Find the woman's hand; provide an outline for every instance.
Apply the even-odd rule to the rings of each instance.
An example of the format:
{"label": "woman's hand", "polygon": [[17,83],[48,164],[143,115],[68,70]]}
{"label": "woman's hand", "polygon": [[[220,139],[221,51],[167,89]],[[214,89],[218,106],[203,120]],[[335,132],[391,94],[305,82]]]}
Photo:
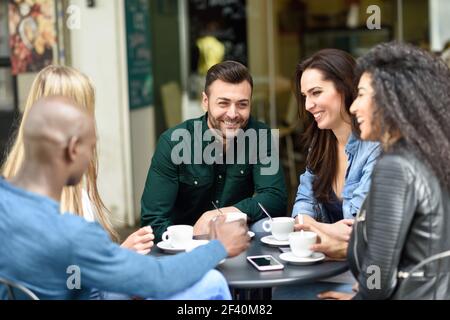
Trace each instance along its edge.
{"label": "woman's hand", "polygon": [[[315,227],[325,233],[329,236],[338,240],[346,241],[350,241],[350,236],[352,233],[354,219],[343,219],[337,222],[333,223],[325,223],[319,222],[305,213],[303,216],[303,223],[309,226]],[[299,219],[299,214],[295,219],[296,229],[302,229]]]}
{"label": "woman's hand", "polygon": [[[303,223],[312,226],[316,227],[329,236],[338,240],[346,241],[349,242],[350,238],[354,221],[353,219],[343,219],[337,222],[332,224],[326,223],[322,223],[317,221],[313,218],[308,215],[303,214]],[[295,220],[295,225],[301,225],[299,219],[300,213]],[[296,229],[301,229],[301,226],[296,226]]]}
{"label": "woman's hand", "polygon": [[120,246],[134,251],[140,254],[145,255],[149,253],[154,244],[153,239],[154,241],[154,236],[152,228],[148,226],[141,228],[135,232],[130,235]]}
{"label": "woman's hand", "polygon": [[355,296],[358,291],[359,286],[357,282],[352,286],[352,289],[353,293],[346,293],[333,291],[329,291],[321,293],[316,296],[320,299],[335,300],[350,300]]}
{"label": "woman's hand", "polygon": [[328,233],[329,230],[323,230],[322,227],[326,224],[321,223],[311,224],[306,223],[302,225],[301,224],[295,225],[295,231],[303,230],[308,231],[312,231],[316,233],[318,237],[318,241],[316,244],[312,245],[310,249],[313,251],[320,252],[324,253],[330,260],[345,260],[347,255],[348,241],[342,240],[333,236]]}
{"label": "woman's hand", "polygon": [[356,293],[347,293],[332,291],[329,291],[321,293],[316,296],[320,299],[329,300],[350,300],[354,297]]}
{"label": "woman's hand", "polygon": [[349,242],[352,231],[352,228],[354,221],[353,219],[344,219],[332,224],[320,223],[321,224],[320,229],[329,235],[329,236],[339,240],[345,241]]}

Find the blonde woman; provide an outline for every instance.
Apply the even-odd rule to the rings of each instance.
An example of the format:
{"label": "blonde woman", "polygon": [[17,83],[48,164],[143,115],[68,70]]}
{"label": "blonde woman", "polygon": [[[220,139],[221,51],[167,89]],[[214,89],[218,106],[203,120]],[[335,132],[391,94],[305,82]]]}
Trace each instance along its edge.
{"label": "blonde woman", "polygon": [[[86,109],[89,114],[95,116],[95,91],[92,83],[88,77],[75,69],[69,67],[52,65],[45,68],[39,72],[32,85],[24,110],[22,122],[26,119],[32,105],[40,98],[55,95],[64,96],[70,98]],[[61,212],[71,212],[83,217],[89,221],[96,221],[100,223],[114,241],[118,241],[118,236],[110,221],[109,213],[100,196],[97,187],[97,179],[98,165],[97,150],[95,149],[87,171],[81,183],[72,187],[65,187],[63,191],[60,209]],[[18,130],[16,139],[4,164],[1,173],[6,179],[14,176],[21,166],[24,158],[23,129],[22,124]],[[153,245],[154,236],[151,227],[144,227],[133,233],[122,243],[122,247],[128,248],[142,254],[147,254]]]}

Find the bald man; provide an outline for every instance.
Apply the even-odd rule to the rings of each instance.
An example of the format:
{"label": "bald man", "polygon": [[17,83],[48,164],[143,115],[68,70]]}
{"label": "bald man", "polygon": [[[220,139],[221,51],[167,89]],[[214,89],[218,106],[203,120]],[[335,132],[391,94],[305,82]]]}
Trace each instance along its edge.
{"label": "bald man", "polygon": [[[103,229],[96,223],[90,223],[77,216],[69,214],[59,215],[59,203],[63,187],[77,184],[86,170],[96,142],[94,121],[70,100],[60,97],[50,97],[39,100],[31,109],[24,123],[24,164],[15,177],[9,181],[0,178],[0,277],[23,285],[31,290],[41,299],[88,299],[93,289],[139,297],[186,299],[230,298],[228,288],[221,274],[212,269],[225,257],[237,255],[247,248],[249,243],[246,225],[238,223],[225,223],[220,218],[211,224],[213,241],[190,252],[160,259],[148,256],[143,256],[112,243]],[[0,286],[0,299],[6,299],[6,288]]]}
{"label": "bald man", "polygon": [[24,124],[24,138],[25,158],[29,161],[24,161],[23,167],[11,181],[15,185],[30,191],[46,195],[59,203],[63,186],[78,184],[88,165],[92,155],[92,151],[96,143],[95,126],[93,119],[80,108],[73,106],[73,102],[63,97],[50,97],[39,101],[32,107]]}

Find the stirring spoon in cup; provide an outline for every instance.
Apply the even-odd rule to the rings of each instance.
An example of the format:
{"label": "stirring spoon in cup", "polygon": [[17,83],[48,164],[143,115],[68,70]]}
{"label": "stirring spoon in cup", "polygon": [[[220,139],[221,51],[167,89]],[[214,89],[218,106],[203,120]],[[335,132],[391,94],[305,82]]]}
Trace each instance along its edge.
{"label": "stirring spoon in cup", "polygon": [[220,215],[224,215],[224,213],[218,208],[214,202],[215,201],[211,201],[211,202],[215,208],[215,209],[219,211]]}
{"label": "stirring spoon in cup", "polygon": [[273,220],[273,219],[265,209],[262,205],[262,204],[258,202],[259,207],[261,208],[264,213],[268,216],[271,221]]}
{"label": "stirring spoon in cup", "polygon": [[[303,214],[299,214],[298,217],[299,215],[299,224],[303,225],[304,221],[303,216]],[[300,231],[303,236],[304,234],[303,235],[304,231],[302,228],[301,231]]]}

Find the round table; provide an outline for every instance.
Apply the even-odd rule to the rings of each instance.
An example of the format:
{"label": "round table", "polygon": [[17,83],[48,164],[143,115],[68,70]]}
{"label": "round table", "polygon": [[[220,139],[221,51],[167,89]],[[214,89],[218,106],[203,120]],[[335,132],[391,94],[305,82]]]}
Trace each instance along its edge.
{"label": "round table", "polygon": [[[346,261],[325,261],[310,265],[293,265],[283,261],[278,257],[282,252],[276,247],[268,246],[259,240],[270,233],[256,233],[255,237],[252,239],[250,247],[244,252],[236,257],[228,259],[216,268],[223,273],[230,287],[250,289],[253,288],[265,288],[293,284],[310,283],[343,273],[349,268]],[[286,266],[283,270],[265,271],[259,271],[246,260],[247,256],[261,255],[270,254]]]}
{"label": "round table", "polygon": [[[285,285],[294,284],[310,283],[343,273],[349,268],[346,261],[324,261],[310,265],[292,265],[281,260],[278,256],[282,253],[278,247],[272,247],[262,243],[260,239],[270,233],[256,233],[254,238],[252,238],[250,247],[238,256],[233,258],[226,259],[225,262],[217,266],[217,269],[222,272],[227,281],[229,286],[234,289],[262,289]],[[247,261],[246,256],[263,255],[268,253],[286,266],[283,270],[267,271],[259,271]],[[152,250],[152,254],[158,256],[165,254],[157,247]]]}

